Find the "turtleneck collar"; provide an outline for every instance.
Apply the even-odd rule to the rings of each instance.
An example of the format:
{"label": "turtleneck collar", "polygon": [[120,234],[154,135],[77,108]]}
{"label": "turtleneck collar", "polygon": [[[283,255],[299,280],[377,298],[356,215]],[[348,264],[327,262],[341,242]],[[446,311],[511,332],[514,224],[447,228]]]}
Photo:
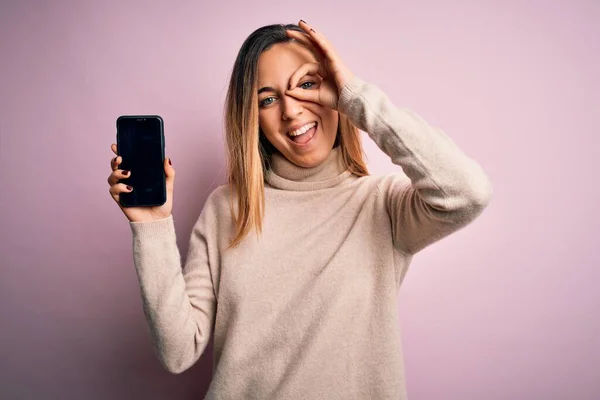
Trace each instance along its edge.
{"label": "turtleneck collar", "polygon": [[352,174],[344,165],[341,152],[340,147],[335,147],[331,151],[327,158],[320,164],[314,167],[306,168],[298,166],[290,161],[277,151],[273,153],[271,159],[271,168],[267,172],[265,178],[268,184],[276,188],[288,190],[304,191],[322,189],[332,187],[339,184]]}

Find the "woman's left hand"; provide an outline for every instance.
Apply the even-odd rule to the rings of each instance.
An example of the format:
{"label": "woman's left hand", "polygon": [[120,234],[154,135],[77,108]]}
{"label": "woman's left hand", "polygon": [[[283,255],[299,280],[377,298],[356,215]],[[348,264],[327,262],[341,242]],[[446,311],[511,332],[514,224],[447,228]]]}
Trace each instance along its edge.
{"label": "woman's left hand", "polygon": [[[337,109],[339,97],[343,88],[354,76],[350,70],[343,62],[329,41],[320,33],[311,28],[307,23],[301,20],[298,25],[306,32],[304,33],[287,29],[287,35],[301,42],[314,52],[317,58],[318,62],[304,64],[297,70],[292,75],[289,82],[289,90],[286,91],[287,94],[298,99],[317,103],[333,109]],[[315,90],[304,90],[296,86],[301,78],[307,74],[315,76],[320,80],[320,86]]]}

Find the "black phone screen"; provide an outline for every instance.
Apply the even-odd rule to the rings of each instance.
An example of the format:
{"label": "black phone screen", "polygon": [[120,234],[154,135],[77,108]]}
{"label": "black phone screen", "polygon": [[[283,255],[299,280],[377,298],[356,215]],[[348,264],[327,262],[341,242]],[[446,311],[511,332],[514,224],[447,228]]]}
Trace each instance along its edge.
{"label": "black phone screen", "polygon": [[119,202],[124,206],[157,206],[166,203],[166,189],[164,169],[164,144],[163,121],[160,116],[122,116],[117,119],[117,140],[118,154],[123,158],[119,168],[130,171],[130,177],[119,181],[132,187],[133,191],[121,193]]}

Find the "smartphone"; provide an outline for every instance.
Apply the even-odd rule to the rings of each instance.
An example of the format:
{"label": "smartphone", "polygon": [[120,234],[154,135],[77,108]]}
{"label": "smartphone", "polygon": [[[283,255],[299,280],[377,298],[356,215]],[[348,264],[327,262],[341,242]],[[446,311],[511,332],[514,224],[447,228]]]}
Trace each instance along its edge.
{"label": "smartphone", "polygon": [[163,205],[166,201],[166,178],[164,170],[165,149],[164,130],[164,121],[159,115],[139,115],[137,116],[119,116],[116,122],[117,130],[117,154],[123,158],[119,168],[130,171],[130,177],[118,181],[134,188],[131,192],[120,193],[120,204],[125,207],[158,206]]}

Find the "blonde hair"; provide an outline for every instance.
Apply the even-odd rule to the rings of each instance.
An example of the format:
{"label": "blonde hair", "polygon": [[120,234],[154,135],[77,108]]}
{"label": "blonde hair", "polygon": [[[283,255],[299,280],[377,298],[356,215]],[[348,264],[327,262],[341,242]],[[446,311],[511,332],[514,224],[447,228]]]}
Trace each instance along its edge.
{"label": "blonde hair", "polygon": [[[227,153],[228,181],[230,188],[230,206],[236,229],[230,247],[236,247],[248,234],[253,229],[260,235],[265,211],[264,178],[270,163],[270,158],[274,148],[260,131],[258,111],[258,76],[257,67],[260,54],[275,44],[294,41],[285,34],[285,29],[302,30],[296,25],[271,25],[260,28],[251,34],[243,44],[238,54],[232,71],[226,99],[224,116]],[[363,157],[363,152],[358,129],[344,115],[339,114],[338,129],[335,146],[340,146],[342,159],[348,170],[358,176],[369,175]],[[237,199],[237,214],[234,205],[234,198]]]}

